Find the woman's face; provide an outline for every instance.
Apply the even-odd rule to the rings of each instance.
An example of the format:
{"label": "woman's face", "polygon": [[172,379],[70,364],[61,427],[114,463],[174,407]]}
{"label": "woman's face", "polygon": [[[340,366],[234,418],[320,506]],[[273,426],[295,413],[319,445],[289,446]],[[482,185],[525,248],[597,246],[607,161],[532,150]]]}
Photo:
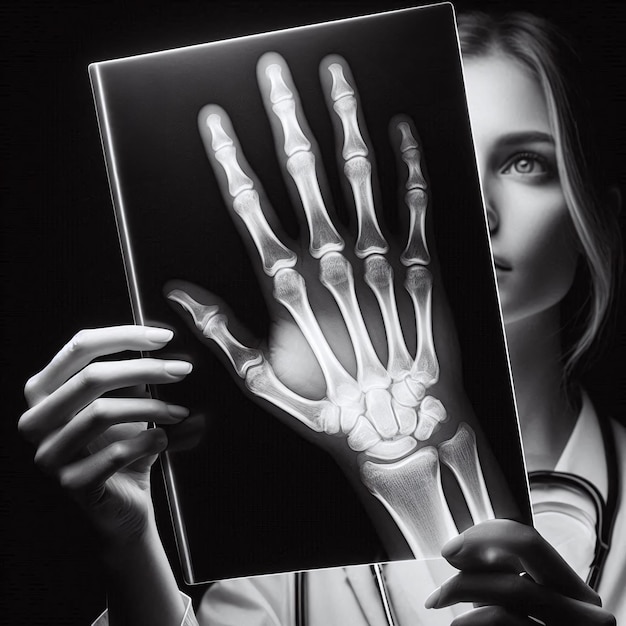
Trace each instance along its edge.
{"label": "woman's face", "polygon": [[488,215],[500,297],[506,324],[529,318],[556,306],[568,292],[573,281],[577,261],[576,238],[557,172],[556,149],[549,122],[546,102],[540,87],[531,74],[514,60],[500,53],[494,53],[487,56],[473,58],[464,63],[467,97],[483,192]]}

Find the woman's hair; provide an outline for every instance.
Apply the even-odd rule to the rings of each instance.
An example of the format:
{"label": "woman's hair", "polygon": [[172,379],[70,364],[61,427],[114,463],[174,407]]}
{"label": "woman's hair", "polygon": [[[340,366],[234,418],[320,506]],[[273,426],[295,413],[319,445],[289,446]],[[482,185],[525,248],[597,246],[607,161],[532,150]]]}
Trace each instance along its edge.
{"label": "woman's hair", "polygon": [[581,356],[597,345],[610,312],[618,276],[617,268],[621,259],[621,247],[617,214],[607,202],[600,202],[601,181],[596,180],[589,163],[594,160],[588,115],[578,109],[583,103],[583,98],[577,93],[573,73],[576,68],[573,50],[560,32],[546,20],[532,14],[517,12],[496,16],[478,12],[458,15],[457,22],[463,59],[486,56],[493,53],[506,55],[531,72],[543,90],[556,146],[557,166],[561,185],[582,253],[574,284],[561,306],[564,326],[564,345],[565,371],[568,376],[579,367]]}

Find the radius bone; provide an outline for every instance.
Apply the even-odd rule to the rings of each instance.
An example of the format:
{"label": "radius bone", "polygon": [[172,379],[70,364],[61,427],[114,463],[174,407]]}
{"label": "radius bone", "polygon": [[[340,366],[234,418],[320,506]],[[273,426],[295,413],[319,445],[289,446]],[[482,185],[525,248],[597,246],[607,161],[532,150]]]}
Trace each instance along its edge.
{"label": "radius bone", "polygon": [[376,296],[383,318],[388,344],[388,359],[387,370],[394,380],[411,369],[412,365],[412,359],[406,347],[397,309],[393,284],[393,270],[385,258],[379,255],[375,255],[365,259],[365,280]]}
{"label": "radius bone", "polygon": [[295,417],[316,432],[325,432],[329,434],[336,434],[339,430],[339,409],[327,400],[312,400],[299,396],[283,384],[276,376],[269,362],[263,359],[262,363],[248,369],[245,378],[246,387],[254,394],[265,399]]}
{"label": "radius bone", "polygon": [[416,316],[417,334],[417,345],[416,356],[411,369],[411,378],[416,382],[428,387],[436,383],[439,377],[439,366],[434,346],[432,327],[432,276],[429,270],[421,266],[412,266],[407,269],[405,286],[413,302]]}
{"label": "radius bone", "polygon": [[328,398],[340,406],[361,401],[361,392],[358,384],[343,367],[334,354],[321,330],[309,303],[304,280],[298,272],[292,269],[283,269],[278,271],[274,278],[274,298],[288,309],[316,356],[325,378]]}
{"label": "radius bone", "polygon": [[263,359],[262,353],[258,350],[246,347],[235,339],[227,328],[227,319],[225,315],[219,313],[219,308],[214,305],[203,305],[194,300],[188,293],[180,289],[175,289],[167,294],[167,298],[177,303],[190,313],[196,326],[202,333],[204,337],[211,339],[217,343],[229,359],[235,370],[240,377],[245,377],[247,370],[254,365],[261,363]]}
{"label": "radius bone", "polygon": [[363,482],[373,495],[378,498],[387,509],[403,534],[416,558],[439,557],[443,544],[458,533],[443,492],[437,452],[434,447],[428,446],[395,463],[381,464],[366,460],[361,467],[361,477]]}
{"label": "radius bone", "polygon": [[348,329],[354,350],[357,364],[357,378],[361,388],[364,392],[373,387],[379,387],[386,388],[391,383],[391,379],[382,365],[372,345],[367,329],[363,320],[356,296],[352,269],[350,263],[339,253],[331,252],[323,256],[320,260],[320,281],[332,294],[338,305]]}
{"label": "radius bone", "polygon": [[476,438],[474,432],[468,424],[462,422],[459,426],[455,435],[449,440],[440,444],[438,448],[441,461],[451,469],[460,485],[474,523],[476,524],[489,519],[494,519],[495,516],[480,464],[476,442]]}

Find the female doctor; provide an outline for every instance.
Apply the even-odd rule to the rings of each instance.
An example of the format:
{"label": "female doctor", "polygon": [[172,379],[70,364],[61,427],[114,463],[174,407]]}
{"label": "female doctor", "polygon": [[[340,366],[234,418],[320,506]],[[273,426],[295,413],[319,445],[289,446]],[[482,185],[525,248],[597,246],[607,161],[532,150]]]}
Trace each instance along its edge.
{"label": "female doctor", "polygon": [[[465,601],[477,604],[454,619],[454,625],[487,624],[613,624],[616,616],[626,620],[626,557],[626,508],[618,506],[626,479],[626,429],[597,412],[573,375],[600,335],[609,311],[619,253],[616,219],[620,195],[600,188],[588,169],[572,109],[574,102],[560,60],[565,47],[547,22],[523,13],[497,19],[472,13],[458,19],[468,102],[488,219],[536,521],[537,531],[508,520],[495,520],[474,526],[449,542],[441,553],[459,572],[424,597],[424,580],[432,580],[422,563],[394,564],[370,571],[368,567],[342,568],[301,575],[280,575],[217,583],[207,592],[196,614],[200,624],[449,624],[451,617],[436,610]],[[126,386],[129,380],[160,384],[181,381],[192,369],[186,362],[150,360],[89,365],[97,357],[126,350],[156,350],[172,339],[170,330],[139,327],[112,327],[79,332],[53,359],[50,364],[26,383],[25,393],[30,409],[20,418],[20,429],[37,445],[36,462],[57,475],[62,485],[79,500],[106,543],[104,560],[109,576],[109,610],[97,624],[196,624],[190,601],[179,592],[156,529],[150,493],[149,471],[158,453],[169,445],[163,429],[144,430],[145,421],[174,425],[185,419],[188,410],[149,399],[101,398],[103,390]],[[72,405],[86,406],[78,412],[69,410]]]}

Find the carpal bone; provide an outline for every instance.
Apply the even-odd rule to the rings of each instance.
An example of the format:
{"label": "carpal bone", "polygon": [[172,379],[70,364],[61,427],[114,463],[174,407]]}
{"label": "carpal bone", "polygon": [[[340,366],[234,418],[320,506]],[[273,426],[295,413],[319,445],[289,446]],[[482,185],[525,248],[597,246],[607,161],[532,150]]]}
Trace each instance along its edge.
{"label": "carpal bone", "polygon": [[380,441],[381,437],[369,421],[363,416],[359,416],[355,425],[348,435],[347,442],[350,448],[355,451],[360,452],[372,447],[376,443]]}
{"label": "carpal bone", "polygon": [[364,414],[365,408],[364,401],[357,404],[345,405],[340,408],[340,420],[341,430],[344,434],[348,434],[354,427],[359,417]]}
{"label": "carpal bone", "polygon": [[315,170],[315,155],[310,152],[297,152],[287,160],[287,170],[294,180],[300,196],[307,221],[310,235],[310,242],[309,249],[312,256],[318,258],[331,251],[341,251],[344,247],[344,241],[338,233],[329,218],[321,193]]}
{"label": "carpal bone", "polygon": [[417,447],[417,442],[411,437],[404,436],[398,439],[390,440],[382,440],[375,444],[367,450],[366,454],[371,457],[385,461],[392,461],[405,456],[413,451]]}
{"label": "carpal bone", "polygon": [[371,181],[371,165],[365,157],[358,156],[346,161],[344,168],[344,172],[351,186],[354,198],[358,224],[358,234],[354,252],[360,259],[376,253],[383,254],[387,252],[389,247],[379,227],[375,213]]}
{"label": "carpal bone", "polygon": [[397,402],[406,407],[414,407],[425,397],[425,386],[409,377],[409,371],[406,371],[406,375],[400,380],[394,382],[391,388],[391,393],[393,397]]}
{"label": "carpal bone", "polygon": [[481,467],[477,449],[475,433],[468,424],[462,422],[459,426],[455,435],[449,440],[440,444],[438,448],[441,461],[450,468],[459,484],[467,503],[470,513],[475,524],[490,519],[494,519],[495,515],[487,489]]}
{"label": "carpal bone", "polygon": [[417,426],[417,412],[413,406],[406,406],[400,403],[394,398],[392,401],[392,407],[399,426],[399,435],[408,435],[413,434]]}
{"label": "carpal bone", "polygon": [[413,361],[406,347],[403,334],[398,315],[393,284],[393,270],[385,258],[379,255],[372,255],[365,260],[365,281],[375,294],[382,314],[388,343],[388,359],[387,370],[394,380],[398,378],[402,372],[411,370]]}
{"label": "carpal bone", "polygon": [[441,423],[446,422],[448,418],[446,410],[442,403],[438,399],[431,396],[426,396],[421,403],[418,412],[418,422],[414,434],[417,439],[421,441],[427,441],[439,427]]}
{"label": "carpal bone", "polygon": [[227,327],[227,319],[225,315],[219,313],[219,308],[214,305],[203,305],[194,300],[189,294],[180,289],[175,289],[167,294],[167,298],[177,303],[190,313],[195,324],[204,336],[216,342],[227,356],[239,376],[243,378],[249,368],[260,363],[263,359],[262,353],[258,350],[246,347],[234,338]]}
{"label": "carpal bone", "polygon": [[387,509],[406,539],[416,558],[439,557],[442,545],[458,533],[443,492],[437,451],[433,446],[428,446],[395,463],[383,464],[367,461],[361,466],[362,481],[374,496],[378,498]]}
{"label": "carpal bone", "polygon": [[425,223],[428,198],[427,193],[421,189],[412,189],[405,196],[405,201],[409,209],[410,219],[409,234],[407,244],[401,256],[401,261],[405,266],[409,266],[417,264],[422,265],[428,265],[430,262],[430,254],[428,250],[425,235]]}
{"label": "carpal bone", "polygon": [[391,402],[391,394],[385,389],[375,388],[365,392],[365,400],[367,409],[366,413],[366,417],[375,428],[381,437],[387,439],[391,438],[397,434],[399,430],[398,424],[395,417]]}
{"label": "carpal bone", "polygon": [[309,303],[304,280],[298,272],[292,269],[283,269],[278,271],[274,278],[274,298],[288,309],[313,351],[323,372],[327,387],[327,394],[330,400],[341,406],[361,399],[361,391],[357,383],[342,366],[332,351],[321,330]]}
{"label": "carpal bone", "polygon": [[417,345],[416,356],[412,366],[410,375],[413,380],[427,387],[436,383],[439,377],[439,366],[434,346],[432,327],[432,276],[429,270],[421,266],[412,266],[407,269],[405,286],[413,302],[416,316],[417,336]]}
{"label": "carpal bone", "polygon": [[246,387],[257,396],[265,399],[298,419],[314,431],[332,434],[339,432],[339,408],[326,400],[311,400],[297,395],[282,383],[277,377],[268,361],[263,359],[262,363],[249,368],[245,376]]}
{"label": "carpal bone", "polygon": [[363,320],[356,296],[352,268],[350,264],[344,256],[336,252],[332,252],[324,255],[320,260],[320,281],[332,294],[339,307],[349,332],[355,354],[357,365],[357,376],[361,389],[365,392],[374,387],[387,388],[392,380],[382,365],[372,345],[367,329]]}
{"label": "carpal bone", "polygon": [[260,255],[265,273],[270,276],[274,276],[279,269],[295,266],[297,261],[296,254],[283,245],[276,236],[267,222],[261,210],[258,193],[254,190],[247,190],[240,193],[233,201],[233,208],[244,222],[255,244]]}

